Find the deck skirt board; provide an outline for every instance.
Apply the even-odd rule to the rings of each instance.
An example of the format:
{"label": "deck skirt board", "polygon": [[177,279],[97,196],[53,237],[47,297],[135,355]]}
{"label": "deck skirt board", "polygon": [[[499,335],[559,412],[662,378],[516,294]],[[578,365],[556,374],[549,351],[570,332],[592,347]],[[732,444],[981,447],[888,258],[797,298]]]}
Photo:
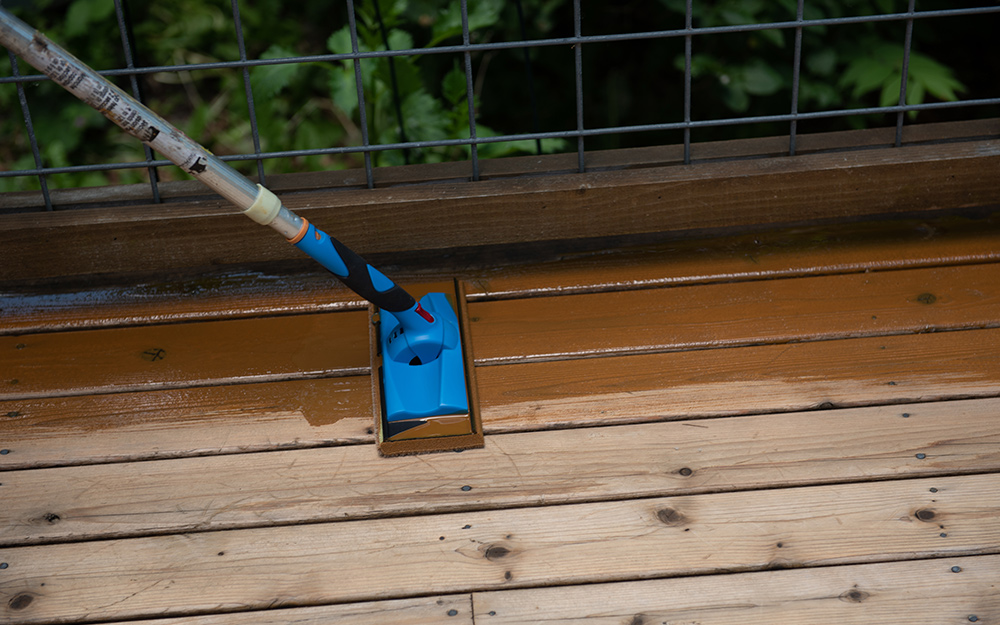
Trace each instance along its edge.
{"label": "deck skirt board", "polygon": [[5,503],[0,514],[0,545],[13,546],[44,542],[82,540],[396,516],[732,491],[1000,471],[1000,400],[994,399],[606,427],[490,436],[485,449],[443,456],[430,467],[421,456],[393,460],[394,480],[371,479],[387,466],[370,445],[252,454],[213,456],[143,463],[138,467],[126,463],[1,473]]}
{"label": "deck skirt board", "polygon": [[189,611],[225,610],[400,598],[423,594],[428,587],[459,593],[541,585],[621,581],[689,574],[994,554],[1000,551],[1000,477],[994,474],[759,491],[752,498],[741,492],[600,503],[200,533],[3,549],[2,615],[26,623],[121,619],[175,614],[182,605]]}

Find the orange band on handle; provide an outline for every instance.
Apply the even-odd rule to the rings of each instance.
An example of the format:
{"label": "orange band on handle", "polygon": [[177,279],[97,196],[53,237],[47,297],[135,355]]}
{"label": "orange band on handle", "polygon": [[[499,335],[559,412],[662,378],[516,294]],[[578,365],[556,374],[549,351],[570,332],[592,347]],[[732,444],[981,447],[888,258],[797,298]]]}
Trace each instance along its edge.
{"label": "orange band on handle", "polygon": [[306,218],[302,218],[302,226],[298,233],[294,237],[286,240],[292,244],[297,244],[305,235],[308,230],[310,224]]}

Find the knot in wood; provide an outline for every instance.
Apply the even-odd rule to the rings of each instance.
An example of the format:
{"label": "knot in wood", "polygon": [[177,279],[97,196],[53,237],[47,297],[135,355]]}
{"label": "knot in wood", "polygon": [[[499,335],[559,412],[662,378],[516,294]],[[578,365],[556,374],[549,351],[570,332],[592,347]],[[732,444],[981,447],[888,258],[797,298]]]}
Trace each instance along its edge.
{"label": "knot in wood", "polygon": [[932,293],[926,292],[917,296],[917,301],[923,304],[928,305],[936,303],[937,297]]}
{"label": "knot in wood", "polygon": [[26,593],[22,593],[15,596],[9,601],[8,605],[11,610],[18,611],[28,608],[35,599],[32,595]]}
{"label": "knot in wood", "polygon": [[656,515],[660,522],[661,522],[668,526],[678,526],[687,522],[686,517],[680,512],[672,508],[663,508],[657,511]]}
{"label": "knot in wood", "polygon": [[919,520],[924,521],[931,521],[935,519],[936,515],[935,511],[931,509],[921,509],[916,511],[914,516]]}
{"label": "knot in wood", "polygon": [[846,602],[855,603],[862,603],[870,597],[871,594],[856,588],[852,588],[852,589],[843,593],[839,596],[839,599]]}
{"label": "knot in wood", "polygon": [[511,550],[501,545],[489,545],[485,551],[485,557],[487,560],[494,561],[498,560],[507,556],[511,553]]}
{"label": "knot in wood", "polygon": [[624,623],[624,625],[647,625],[646,616],[643,614],[634,614],[629,620]]}

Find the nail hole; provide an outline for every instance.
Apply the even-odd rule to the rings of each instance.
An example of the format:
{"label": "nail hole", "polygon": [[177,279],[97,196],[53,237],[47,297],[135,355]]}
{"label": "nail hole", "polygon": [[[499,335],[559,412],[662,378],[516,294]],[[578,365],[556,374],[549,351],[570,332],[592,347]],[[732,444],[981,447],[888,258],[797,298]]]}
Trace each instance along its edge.
{"label": "nail hole", "polygon": [[472,487],[468,485],[465,485],[461,487],[462,492],[463,491],[471,491]]}
{"label": "nail hole", "polygon": [[915,454],[917,459],[924,459],[926,458],[926,454],[922,453]]}

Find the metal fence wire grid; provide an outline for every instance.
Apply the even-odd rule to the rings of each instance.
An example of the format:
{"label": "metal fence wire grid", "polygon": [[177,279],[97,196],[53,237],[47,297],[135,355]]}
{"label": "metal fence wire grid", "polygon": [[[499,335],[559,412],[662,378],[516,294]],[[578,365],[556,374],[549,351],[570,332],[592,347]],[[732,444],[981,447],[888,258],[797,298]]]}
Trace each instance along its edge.
{"label": "metal fence wire grid", "polygon": [[[222,160],[255,163],[257,177],[266,184],[265,161],[325,155],[361,155],[368,188],[375,185],[373,153],[399,150],[407,163],[414,150],[441,147],[460,147],[469,163],[469,178],[480,180],[480,147],[491,143],[528,142],[540,153],[543,141],[560,140],[569,151],[575,147],[577,172],[587,171],[587,139],[626,134],[651,134],[674,130],[682,135],[684,164],[692,163],[692,130],[760,124],[787,124],[788,156],[796,155],[800,122],[888,114],[895,117],[895,146],[902,146],[904,120],[917,112],[965,109],[971,115],[993,115],[1000,101],[995,92],[933,102],[908,102],[914,23],[940,24],[960,17],[995,20],[1000,4],[917,10],[916,0],[908,0],[905,10],[873,14],[810,18],[810,5],[804,0],[787,0],[781,3],[794,10],[785,21],[698,24],[699,8],[693,0],[675,0],[683,24],[673,29],[585,35],[583,0],[571,0],[572,34],[563,35],[529,39],[528,28],[532,17],[520,0],[505,4],[516,17],[518,40],[502,41],[474,37],[475,27],[470,28],[470,0],[454,0],[452,8],[460,14],[461,30],[449,45],[392,48],[379,2],[345,2],[350,52],[249,59],[239,0],[230,1],[239,58],[234,60],[145,66],[136,63],[135,26],[126,0],[113,0],[124,66],[99,72],[126,81],[132,96],[155,109],[156,104],[147,100],[141,86],[143,78],[155,74],[185,74],[205,70],[231,70],[241,73],[253,152],[222,155]],[[352,62],[360,139],[357,144],[269,151],[263,150],[251,70],[269,66],[308,65]],[[873,23],[898,23],[902,34],[898,94],[889,105],[852,107],[836,106],[820,110],[800,110],[804,32]],[[787,112],[722,116],[706,119],[697,114],[701,107],[693,88],[698,49],[708,38],[737,34],[767,33],[772,38],[774,33],[790,33],[794,43],[789,51],[791,86]],[[683,78],[675,89],[683,91],[683,117],[651,123],[586,126],[585,63],[593,53],[607,54],[615,45],[671,39],[683,45],[683,54],[662,63]],[[462,60],[457,66],[464,75],[465,91],[462,110],[468,121],[467,136],[433,139],[411,139],[407,126],[412,123],[402,112],[395,60],[420,55],[453,55]],[[143,160],[59,166],[47,166],[33,119],[30,88],[49,79],[41,75],[23,74],[13,54],[8,51],[10,75],[0,77],[0,88],[15,88],[34,167],[10,169],[0,161],[0,179],[35,177],[45,211],[54,209],[50,178],[58,174],[146,169],[152,201],[161,202],[159,167],[172,165],[146,147]],[[531,121],[531,131],[518,133],[480,132],[474,59],[491,52],[510,50],[522,55],[526,115]],[[571,49],[576,127],[544,130],[539,119],[537,66],[533,71],[532,52],[545,48]],[[365,86],[366,59],[388,59],[397,141],[373,141],[367,116],[372,95]],[[358,10],[366,10],[377,20],[382,42],[381,49],[367,49],[359,39]],[[667,73],[649,80],[674,80]],[[6,0],[7,8],[17,8],[12,0]],[[482,0],[472,0],[473,12]],[[0,213],[5,210],[0,193]]]}

